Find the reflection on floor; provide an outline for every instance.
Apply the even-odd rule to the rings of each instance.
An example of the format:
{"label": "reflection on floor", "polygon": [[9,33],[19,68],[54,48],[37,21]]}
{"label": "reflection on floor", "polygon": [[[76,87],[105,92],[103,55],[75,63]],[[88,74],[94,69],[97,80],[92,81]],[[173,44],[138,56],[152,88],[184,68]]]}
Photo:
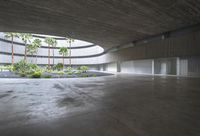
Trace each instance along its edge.
{"label": "reflection on floor", "polygon": [[200,78],[188,78],[149,76],[145,76],[122,74],[104,77],[79,78],[67,79],[0,79],[0,136],[56,136],[105,136],[199,136],[200,132]]}

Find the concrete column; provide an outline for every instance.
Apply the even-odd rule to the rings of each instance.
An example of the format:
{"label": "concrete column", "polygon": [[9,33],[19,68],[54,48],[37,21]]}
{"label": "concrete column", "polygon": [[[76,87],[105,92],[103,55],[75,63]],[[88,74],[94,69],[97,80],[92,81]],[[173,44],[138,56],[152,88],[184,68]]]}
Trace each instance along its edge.
{"label": "concrete column", "polygon": [[180,58],[178,56],[176,59],[176,75],[179,76],[180,74]]}
{"label": "concrete column", "polygon": [[121,62],[118,61],[117,64],[117,72],[121,72]]}
{"label": "concrete column", "polygon": [[152,74],[153,76],[155,72],[154,71],[154,58],[152,61]]}
{"label": "concrete column", "polygon": [[103,71],[106,71],[106,64],[103,64]]}

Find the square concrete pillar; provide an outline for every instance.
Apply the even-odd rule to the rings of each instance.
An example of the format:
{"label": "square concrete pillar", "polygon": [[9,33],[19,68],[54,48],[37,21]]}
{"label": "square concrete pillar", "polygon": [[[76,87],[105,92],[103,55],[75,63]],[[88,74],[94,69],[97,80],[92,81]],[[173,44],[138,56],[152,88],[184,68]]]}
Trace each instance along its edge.
{"label": "square concrete pillar", "polygon": [[117,64],[117,72],[121,72],[121,62],[118,61]]}
{"label": "square concrete pillar", "polygon": [[152,74],[153,76],[155,72],[154,69],[154,58],[152,61]]}

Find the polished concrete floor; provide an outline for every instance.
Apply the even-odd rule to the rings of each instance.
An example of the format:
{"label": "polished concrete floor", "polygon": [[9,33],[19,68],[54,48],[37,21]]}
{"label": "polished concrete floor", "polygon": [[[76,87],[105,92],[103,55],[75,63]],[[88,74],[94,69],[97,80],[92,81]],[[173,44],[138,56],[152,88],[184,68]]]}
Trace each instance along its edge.
{"label": "polished concrete floor", "polygon": [[145,76],[122,74],[112,76],[71,79],[0,79],[0,136],[200,136],[200,78],[188,78],[149,76]]}

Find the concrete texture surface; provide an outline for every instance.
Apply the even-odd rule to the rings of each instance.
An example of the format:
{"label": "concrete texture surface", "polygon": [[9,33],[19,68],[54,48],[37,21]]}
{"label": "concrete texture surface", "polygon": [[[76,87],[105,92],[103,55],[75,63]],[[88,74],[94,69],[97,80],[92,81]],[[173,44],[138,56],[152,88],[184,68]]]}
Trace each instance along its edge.
{"label": "concrete texture surface", "polygon": [[0,6],[0,31],[10,31],[27,32],[58,35],[61,36],[70,36],[76,39],[80,39],[98,44],[105,48],[121,45],[127,43],[154,35],[192,25],[200,23],[200,4],[199,0],[165,0],[167,1],[159,0],[94,0],[49,0],[51,1],[43,0],[2,0]]}
{"label": "concrete texture surface", "polygon": [[198,78],[190,78],[170,77],[148,76],[124,74],[112,75],[114,76],[70,79],[0,79],[0,135],[3,136],[199,136],[200,132],[200,79]]}

